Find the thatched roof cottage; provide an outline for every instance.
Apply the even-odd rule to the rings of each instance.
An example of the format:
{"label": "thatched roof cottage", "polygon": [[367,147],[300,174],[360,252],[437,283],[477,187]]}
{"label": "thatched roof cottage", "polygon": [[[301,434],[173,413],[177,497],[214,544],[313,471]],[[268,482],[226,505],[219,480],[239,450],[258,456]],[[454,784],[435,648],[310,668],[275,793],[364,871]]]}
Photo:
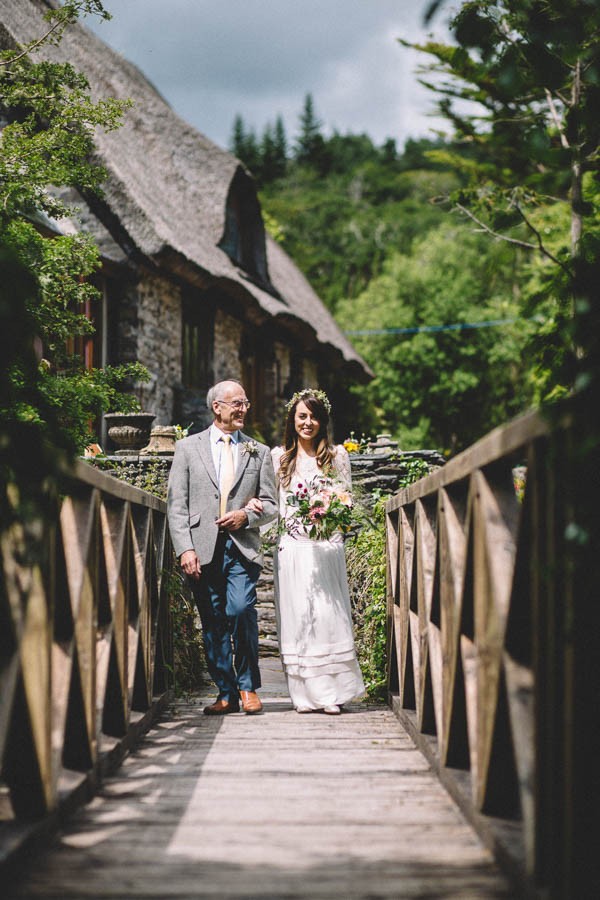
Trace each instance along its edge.
{"label": "thatched roof cottage", "polygon": [[[211,382],[227,377],[242,379],[253,403],[254,423],[270,439],[285,400],[298,387],[317,384],[331,392],[342,421],[350,384],[369,380],[369,370],[294,263],[264,229],[255,183],[242,164],[180,118],[139,70],[80,24],[67,30],[59,46],[43,46],[44,58],[68,62],[87,75],[94,95],[133,99],[123,127],[116,132],[97,134],[97,152],[108,174],[103,197],[76,198],[82,213],[76,227],[92,231],[101,249],[104,262],[102,274],[103,305],[96,315],[95,366],[137,359],[149,368],[153,379],[143,393],[143,407],[156,413],[156,425],[194,420],[197,428],[205,421],[204,394]],[[1,24],[16,43],[24,43],[44,33],[43,14],[50,4],[47,0],[1,1]]]}

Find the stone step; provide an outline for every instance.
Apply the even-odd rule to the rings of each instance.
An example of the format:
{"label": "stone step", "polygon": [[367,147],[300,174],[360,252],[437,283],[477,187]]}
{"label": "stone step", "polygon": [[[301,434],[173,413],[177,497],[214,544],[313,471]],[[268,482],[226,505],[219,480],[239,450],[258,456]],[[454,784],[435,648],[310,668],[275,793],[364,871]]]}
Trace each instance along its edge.
{"label": "stone step", "polygon": [[277,640],[270,638],[261,636],[259,643],[261,655],[279,655],[279,646]]}

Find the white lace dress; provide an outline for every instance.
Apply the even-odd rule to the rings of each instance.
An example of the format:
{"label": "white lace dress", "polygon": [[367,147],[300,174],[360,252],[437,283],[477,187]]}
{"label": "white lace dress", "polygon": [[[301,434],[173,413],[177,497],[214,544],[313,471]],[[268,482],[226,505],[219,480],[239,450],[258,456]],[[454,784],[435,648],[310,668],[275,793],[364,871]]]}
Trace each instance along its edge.
{"label": "white lace dress", "polygon": [[[364,693],[364,685],[355,651],[345,557],[342,535],[337,533],[327,540],[315,540],[298,533],[281,535],[275,552],[274,569],[276,605],[280,651],[291,700],[294,706],[316,709],[342,704]],[[334,466],[336,478],[349,490],[351,481],[349,457],[345,448],[337,446]],[[320,473],[315,459],[305,458],[297,462],[291,485],[308,481]],[[294,515],[295,509],[285,504],[288,490],[279,485],[280,516],[286,518]],[[272,451],[274,466],[277,474],[283,449],[279,447]]]}

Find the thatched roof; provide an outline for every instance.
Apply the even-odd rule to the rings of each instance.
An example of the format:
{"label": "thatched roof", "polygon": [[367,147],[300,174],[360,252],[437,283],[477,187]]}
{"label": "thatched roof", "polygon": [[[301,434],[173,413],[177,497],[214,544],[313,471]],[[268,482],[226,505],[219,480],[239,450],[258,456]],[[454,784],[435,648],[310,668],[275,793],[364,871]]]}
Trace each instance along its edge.
{"label": "thatched roof", "polygon": [[[182,119],[172,109],[141,71],[79,24],[67,30],[59,46],[46,46],[40,51],[46,59],[70,62],[76,69],[85,73],[96,98],[109,96],[134,100],[134,107],[126,113],[124,126],[113,133],[97,133],[97,152],[109,176],[104,186],[104,203],[90,203],[103,226],[95,228],[93,218],[85,211],[84,220],[113,258],[118,254],[115,242],[129,255],[137,253],[177,272],[178,276],[207,285],[229,286],[252,313],[255,320],[265,316],[286,331],[301,335],[302,348],[313,349],[335,368],[341,368],[349,378],[363,381],[370,377],[371,372],[339,328],[312,288],[280,246],[267,236],[267,259],[272,292],[261,287],[218,246],[224,234],[226,201],[231,182],[242,165],[234,156],[218,147]],[[0,0],[1,22],[18,43],[26,43],[43,33],[42,15],[50,3],[41,0]]]}

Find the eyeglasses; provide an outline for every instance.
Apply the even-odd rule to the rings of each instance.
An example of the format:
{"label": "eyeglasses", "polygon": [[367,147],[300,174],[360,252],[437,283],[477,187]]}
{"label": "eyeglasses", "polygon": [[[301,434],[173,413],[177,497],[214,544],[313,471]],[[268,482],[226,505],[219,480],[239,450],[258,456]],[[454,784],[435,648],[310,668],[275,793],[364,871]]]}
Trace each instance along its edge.
{"label": "eyeglasses", "polygon": [[247,410],[251,407],[251,403],[247,400],[241,401],[235,401],[231,402],[223,400],[217,400],[216,402],[230,406],[236,411]]}

